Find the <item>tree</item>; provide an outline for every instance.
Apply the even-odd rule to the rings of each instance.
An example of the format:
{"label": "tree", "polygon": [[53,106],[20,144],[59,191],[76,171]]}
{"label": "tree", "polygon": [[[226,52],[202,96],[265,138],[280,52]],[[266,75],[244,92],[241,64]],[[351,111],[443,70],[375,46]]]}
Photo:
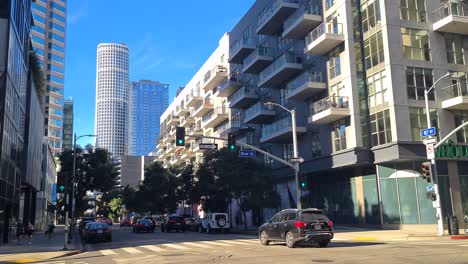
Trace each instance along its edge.
{"label": "tree", "polygon": [[193,164],[189,164],[182,168],[181,169],[179,175],[179,185],[177,189],[177,193],[178,201],[181,202],[185,202],[188,204],[190,204],[198,202],[198,200],[193,199],[194,183],[195,183],[194,178]]}

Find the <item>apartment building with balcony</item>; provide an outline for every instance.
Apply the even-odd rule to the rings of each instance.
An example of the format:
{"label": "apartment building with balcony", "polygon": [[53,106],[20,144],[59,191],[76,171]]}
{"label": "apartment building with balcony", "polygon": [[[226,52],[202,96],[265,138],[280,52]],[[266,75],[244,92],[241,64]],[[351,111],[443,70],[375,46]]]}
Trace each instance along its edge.
{"label": "apartment building with balcony", "polygon": [[[419,130],[427,127],[424,106],[424,90],[430,88],[437,79],[450,72],[451,76],[441,80],[430,95],[431,125],[438,128],[439,139],[468,119],[467,92],[468,5],[463,1],[406,0],[402,1],[374,0],[257,0],[229,33],[229,76],[219,95],[227,98],[230,111],[239,117],[237,122],[247,126],[250,130],[239,130],[238,139],[243,142],[250,142],[286,160],[293,156],[291,115],[279,108],[264,104],[269,101],[279,103],[290,109],[295,109],[300,156],[306,160],[299,167],[307,177],[308,189],[302,193],[303,206],[321,208],[337,222],[351,224],[355,223],[402,227],[417,224],[436,224],[437,218],[431,201],[425,198],[427,183],[418,176],[421,162],[426,160],[425,148]],[[464,151],[468,142],[468,127],[453,136],[453,144],[441,147],[437,152],[437,161],[444,216],[455,215],[461,220],[468,212],[468,161]],[[282,198],[281,207],[290,207],[294,202],[295,187],[293,170],[265,157],[264,161],[272,166],[277,180],[277,189]]]}
{"label": "apartment building with balcony", "polygon": [[[228,93],[240,85],[240,80],[236,73],[229,74],[229,64],[227,60],[229,55],[229,35],[226,33],[220,40],[218,46],[181,92],[177,95],[166,110],[161,116],[160,121],[161,134],[157,146],[157,159],[162,162],[164,166],[176,165],[200,162],[206,150],[198,148],[200,143],[211,143],[218,144],[219,149],[224,146],[224,141],[208,140],[198,140],[187,136],[201,135],[217,137],[222,137],[224,132],[229,129],[233,128],[235,116],[231,116],[231,112],[227,100],[227,96],[220,96]],[[176,126],[186,127],[186,147],[175,147]]]}

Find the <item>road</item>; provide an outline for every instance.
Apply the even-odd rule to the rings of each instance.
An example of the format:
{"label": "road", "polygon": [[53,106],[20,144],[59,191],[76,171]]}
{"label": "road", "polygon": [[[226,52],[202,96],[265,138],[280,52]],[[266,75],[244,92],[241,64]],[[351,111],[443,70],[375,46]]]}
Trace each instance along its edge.
{"label": "road", "polygon": [[232,234],[201,234],[193,232],[179,233],[163,233],[159,232],[135,234],[125,230],[115,230],[113,234],[113,242],[86,244],[86,252],[73,256],[40,263],[49,263],[60,264],[71,263],[75,264],[100,263],[139,264],[144,263],[280,263],[344,263],[348,264],[361,263],[371,264],[378,263],[422,263],[426,264],[433,263],[468,263],[468,242],[447,240],[435,241],[403,241],[383,243],[379,242],[333,241],[328,248],[320,248],[316,246],[289,249],[282,243],[274,243],[269,246],[262,246],[255,237],[246,235]]}

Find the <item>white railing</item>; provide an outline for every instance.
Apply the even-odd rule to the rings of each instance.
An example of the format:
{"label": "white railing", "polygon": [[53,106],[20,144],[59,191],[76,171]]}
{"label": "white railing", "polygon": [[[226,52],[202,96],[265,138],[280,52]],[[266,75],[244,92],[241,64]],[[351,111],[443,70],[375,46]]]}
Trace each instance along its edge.
{"label": "white railing", "polygon": [[348,97],[344,96],[331,96],[324,98],[310,105],[310,111],[311,115],[317,114],[326,110],[334,108],[343,109],[347,109],[349,108],[349,104]]}
{"label": "white railing", "polygon": [[228,107],[216,107],[208,113],[202,117],[202,122],[206,122],[213,118],[214,117],[218,116],[216,115],[228,114]]}
{"label": "white railing", "polygon": [[343,24],[339,23],[331,22],[323,22],[316,28],[311,31],[306,37],[306,45],[310,44],[321,36],[327,33],[328,34],[343,34]]}
{"label": "white railing", "polygon": [[216,65],[216,66],[205,74],[204,79],[204,83],[206,83],[214,76],[219,73],[226,73],[227,71],[226,67],[222,65]]}
{"label": "white railing", "polygon": [[453,0],[446,3],[445,3],[440,7],[433,12],[438,15],[441,19],[447,17],[451,15],[456,16],[468,16],[468,3],[464,3],[461,1],[453,1]]}

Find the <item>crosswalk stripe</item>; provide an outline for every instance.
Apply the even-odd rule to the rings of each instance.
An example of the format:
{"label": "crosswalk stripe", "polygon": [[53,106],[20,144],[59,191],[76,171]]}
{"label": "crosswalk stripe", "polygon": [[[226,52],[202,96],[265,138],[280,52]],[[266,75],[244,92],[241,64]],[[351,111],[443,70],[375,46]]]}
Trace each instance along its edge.
{"label": "crosswalk stripe", "polygon": [[117,255],[117,253],[111,250],[107,249],[106,250],[102,250],[100,251],[102,254],[107,256],[108,255]]}
{"label": "crosswalk stripe", "polygon": [[125,248],[120,248],[123,250],[129,253],[134,254],[139,253],[143,253],[143,252],[137,249],[129,247]]}
{"label": "crosswalk stripe", "polygon": [[468,244],[464,244],[466,245],[457,245],[463,247],[468,247]]}
{"label": "crosswalk stripe", "polygon": [[166,244],[162,244],[160,245],[176,249],[184,250],[188,250],[189,248],[182,246],[168,243]]}
{"label": "crosswalk stripe", "polygon": [[196,247],[205,248],[212,248],[211,246],[205,245],[198,243],[188,242],[184,242],[183,244]]}
{"label": "crosswalk stripe", "polygon": [[168,250],[152,245],[146,245],[142,246],[139,246],[145,248],[152,251],[157,252],[167,251]]}
{"label": "crosswalk stripe", "polygon": [[254,244],[258,244],[259,242],[260,241],[256,239],[254,240],[234,240],[236,241],[250,243]]}
{"label": "crosswalk stripe", "polygon": [[249,243],[235,241],[225,240],[221,240],[220,242],[231,244],[238,245],[249,245]]}
{"label": "crosswalk stripe", "polygon": [[201,243],[202,243],[218,246],[233,246],[233,245],[220,242],[208,241],[201,241]]}

